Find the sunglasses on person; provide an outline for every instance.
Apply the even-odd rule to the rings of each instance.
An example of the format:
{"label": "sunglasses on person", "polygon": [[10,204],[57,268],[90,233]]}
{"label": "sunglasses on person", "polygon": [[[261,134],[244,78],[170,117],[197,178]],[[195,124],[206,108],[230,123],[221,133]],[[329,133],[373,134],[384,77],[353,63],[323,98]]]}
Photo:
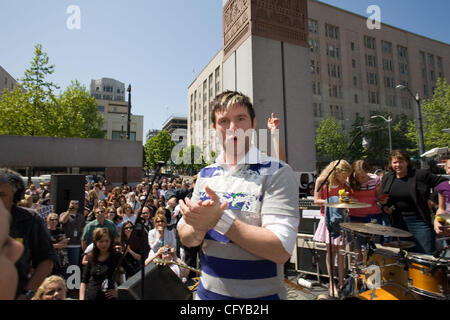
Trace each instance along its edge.
{"label": "sunglasses on person", "polygon": [[52,218],[54,219],[50,219],[51,222],[55,221],[59,221],[58,220],[57,218]]}

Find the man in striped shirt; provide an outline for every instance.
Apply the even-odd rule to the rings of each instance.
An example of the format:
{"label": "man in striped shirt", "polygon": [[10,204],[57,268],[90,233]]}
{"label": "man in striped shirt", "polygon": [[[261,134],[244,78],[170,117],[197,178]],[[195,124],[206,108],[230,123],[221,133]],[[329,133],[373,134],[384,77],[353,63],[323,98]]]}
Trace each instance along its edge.
{"label": "man in striped shirt", "polygon": [[255,146],[251,145],[249,135],[256,127],[255,113],[249,98],[237,92],[227,91],[216,97],[212,104],[212,119],[213,127],[220,136],[224,151],[217,157],[216,163],[202,169],[198,176],[192,198],[179,201],[183,217],[177,227],[181,242],[186,246],[191,247],[202,245],[201,263],[202,271],[196,298],[203,299],[285,299],[286,294],[283,282],[283,265],[289,258],[295,247],[299,220],[298,201],[298,184],[291,168],[285,162],[263,155]]}

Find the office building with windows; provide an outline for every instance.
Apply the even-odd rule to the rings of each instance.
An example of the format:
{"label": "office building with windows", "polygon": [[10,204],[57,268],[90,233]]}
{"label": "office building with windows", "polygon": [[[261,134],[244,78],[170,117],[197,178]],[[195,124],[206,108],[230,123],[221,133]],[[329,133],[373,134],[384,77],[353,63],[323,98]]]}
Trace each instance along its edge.
{"label": "office building with windows", "polygon": [[[98,111],[102,113],[105,120],[103,129],[106,133],[106,138],[112,140],[125,140],[127,132],[128,110],[128,101],[125,101],[125,87],[124,83],[108,78],[103,78],[96,80],[91,80],[91,86],[90,95],[96,99]],[[130,140],[137,141],[143,141],[143,116],[131,114],[130,133]]]}

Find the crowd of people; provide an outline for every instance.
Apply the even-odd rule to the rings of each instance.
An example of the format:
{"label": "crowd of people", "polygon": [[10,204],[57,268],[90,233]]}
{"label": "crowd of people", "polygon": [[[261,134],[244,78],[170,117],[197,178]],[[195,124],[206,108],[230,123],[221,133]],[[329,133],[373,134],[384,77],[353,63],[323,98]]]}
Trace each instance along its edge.
{"label": "crowd of people", "polygon": [[[53,299],[66,299],[69,291],[74,298],[92,300],[117,299],[117,286],[141,270],[142,265],[151,263],[155,258],[163,258],[173,260],[179,264],[187,262],[191,267],[196,268],[198,261],[198,248],[186,248],[180,243],[175,226],[181,217],[177,200],[191,196],[196,177],[180,178],[159,177],[155,179],[146,178],[134,188],[126,184],[114,187],[106,181],[102,183],[86,182],[84,202],[79,204],[79,200],[70,200],[66,212],[51,212],[44,218],[35,212],[40,206],[50,204],[50,184],[41,184],[38,189],[32,184],[26,189],[18,173],[8,169],[1,169],[0,195],[6,197],[7,211],[11,212],[11,236],[19,241],[25,249],[25,253],[16,265],[19,277],[15,298],[40,300]],[[78,293],[70,292],[65,283],[68,277],[67,268],[71,266],[79,266],[82,271],[81,283]],[[195,272],[177,271],[181,279],[195,276]]]}

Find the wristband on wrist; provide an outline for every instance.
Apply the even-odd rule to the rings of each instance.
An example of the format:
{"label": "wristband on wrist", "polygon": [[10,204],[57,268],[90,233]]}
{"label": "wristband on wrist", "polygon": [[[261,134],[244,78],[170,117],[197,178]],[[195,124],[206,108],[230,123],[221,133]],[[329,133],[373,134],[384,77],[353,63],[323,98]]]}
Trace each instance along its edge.
{"label": "wristband on wrist", "polygon": [[224,211],[221,217],[214,228],[216,231],[223,235],[229,230],[235,219],[235,218],[231,213]]}

